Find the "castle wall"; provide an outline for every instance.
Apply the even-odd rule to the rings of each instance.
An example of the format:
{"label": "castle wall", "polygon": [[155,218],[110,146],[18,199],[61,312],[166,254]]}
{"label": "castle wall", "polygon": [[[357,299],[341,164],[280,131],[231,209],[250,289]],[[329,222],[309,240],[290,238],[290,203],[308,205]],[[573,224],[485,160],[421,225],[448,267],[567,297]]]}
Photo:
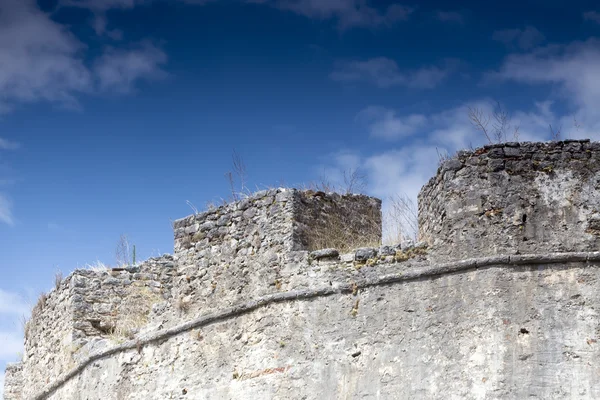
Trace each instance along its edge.
{"label": "castle wall", "polygon": [[468,256],[500,254],[596,250],[600,248],[600,144],[583,140],[540,143],[509,143],[487,146],[475,151],[464,151],[441,165],[437,173],[422,190],[419,196],[419,213],[420,237],[432,246],[438,259],[459,259]]}
{"label": "castle wall", "polygon": [[362,195],[347,195],[290,189],[274,189],[257,193],[250,197],[207,212],[175,221],[175,256],[180,264],[174,286],[174,318],[183,318],[221,308],[249,298],[280,291],[286,287],[290,277],[297,273],[297,265],[307,257],[301,252],[320,246],[331,247],[343,242],[365,245],[381,242],[381,201]]}
{"label": "castle wall", "polygon": [[74,365],[73,353],[75,349],[74,340],[74,319],[71,300],[71,278],[67,278],[56,288],[47,295],[40,295],[38,302],[34,308],[30,319],[25,326],[25,337],[22,367],[22,380],[24,388],[40,389],[46,384],[56,379]]}
{"label": "castle wall", "polygon": [[[336,398],[517,399],[530,397],[560,399],[600,399],[600,381],[595,360],[599,357],[600,200],[600,144],[584,140],[546,143],[507,143],[462,153],[444,163],[419,196],[421,245],[409,248],[378,246],[381,236],[380,201],[368,197],[282,189],[266,190],[246,199],[174,222],[175,255],[149,260],[132,269],[74,272],[37,308],[29,325],[24,362],[6,370],[9,400],[36,399],[129,399]],[[345,253],[347,247],[374,246]]]}
{"label": "castle wall", "polygon": [[[225,317],[206,319],[206,323],[171,336],[99,359],[48,397],[54,399],[106,399],[109,392],[114,398],[143,399],[188,398],[201,399],[266,398],[344,399],[367,398],[487,399],[547,398],[563,399],[600,397],[600,381],[595,361],[600,355],[598,339],[600,297],[597,287],[600,272],[599,253],[564,255],[560,258],[508,257],[445,265],[413,264],[392,280],[387,273],[404,264],[366,266],[356,270],[340,262],[311,264],[312,289],[313,297],[292,296]],[[359,288],[339,291],[326,289],[356,282]]]}
{"label": "castle wall", "polygon": [[170,277],[175,265],[171,256],[149,260],[129,270],[122,269],[110,270],[77,270],[39,302],[26,326],[25,350],[22,364],[23,372],[23,394],[24,398],[42,390],[46,385],[76,366],[80,359],[88,355],[95,342],[105,340],[116,343],[130,339],[143,327],[147,325],[152,305],[163,301],[170,296]]}

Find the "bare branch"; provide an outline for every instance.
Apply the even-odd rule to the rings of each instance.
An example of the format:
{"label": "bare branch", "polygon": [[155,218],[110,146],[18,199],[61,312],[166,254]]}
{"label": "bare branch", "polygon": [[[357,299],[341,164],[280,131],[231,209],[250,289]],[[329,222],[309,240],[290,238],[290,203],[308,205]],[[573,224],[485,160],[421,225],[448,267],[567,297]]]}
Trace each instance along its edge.
{"label": "bare branch", "polygon": [[516,125],[514,128],[513,133],[513,141],[519,142],[520,131],[519,133],[520,125]]}
{"label": "bare branch", "polygon": [[228,171],[225,175],[229,183],[232,199],[233,201],[237,201],[239,198],[236,190],[235,189],[235,183],[233,175],[231,171]]}
{"label": "bare branch", "polygon": [[361,193],[365,188],[367,183],[367,179],[366,175],[358,169],[343,170],[343,175],[346,194],[355,193]]}
{"label": "bare branch", "polygon": [[438,158],[438,165],[440,165],[445,161],[449,160],[451,157],[447,150],[443,150],[442,153],[436,146],[436,150]]}
{"label": "bare branch", "polygon": [[557,130],[554,130],[551,124],[549,124],[550,133],[551,133],[552,140],[560,140],[561,138],[561,131],[562,127],[560,125]]}
{"label": "bare branch", "polygon": [[498,101],[493,112],[493,120],[494,118],[493,127],[493,135],[496,143],[500,143],[506,140],[506,132],[509,125],[509,117],[508,113],[504,110]]}
{"label": "bare branch", "polygon": [[468,107],[468,115],[471,122],[473,126],[484,134],[490,143],[494,143],[493,142],[488,131],[488,126],[490,121],[490,117],[484,114],[483,110],[478,108],[474,108]]}
{"label": "bare branch", "polygon": [[129,241],[126,235],[122,234],[119,239],[117,243],[116,250],[116,260],[118,266],[129,265],[131,264],[130,252],[130,248]]}

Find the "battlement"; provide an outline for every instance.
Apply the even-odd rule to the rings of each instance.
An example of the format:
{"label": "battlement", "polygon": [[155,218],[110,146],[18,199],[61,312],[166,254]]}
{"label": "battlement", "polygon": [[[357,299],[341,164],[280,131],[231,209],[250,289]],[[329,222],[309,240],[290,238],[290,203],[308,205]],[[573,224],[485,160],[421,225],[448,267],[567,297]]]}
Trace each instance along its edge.
{"label": "battlement", "polygon": [[379,245],[381,241],[381,200],[363,195],[328,193],[309,190],[303,191],[292,189],[274,189],[256,193],[245,199],[208,211],[181,219],[174,222],[175,240],[175,255],[183,265],[208,262],[219,263],[224,262],[228,263],[236,258],[270,254],[274,256],[282,256],[292,251],[321,249],[326,247],[349,248],[370,245]]}
{"label": "battlement", "polygon": [[583,140],[568,140],[557,142],[535,143],[507,143],[487,146],[473,151],[462,151],[439,167],[437,174],[422,189],[419,196],[419,212],[420,238],[428,243],[440,259],[459,259],[468,256],[503,254],[598,250],[600,242],[600,143]]}

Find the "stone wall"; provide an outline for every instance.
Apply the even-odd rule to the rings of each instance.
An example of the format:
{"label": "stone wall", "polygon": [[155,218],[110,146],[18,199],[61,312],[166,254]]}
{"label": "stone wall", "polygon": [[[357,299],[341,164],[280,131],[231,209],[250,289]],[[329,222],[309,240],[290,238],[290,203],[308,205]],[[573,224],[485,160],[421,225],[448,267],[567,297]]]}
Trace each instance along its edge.
{"label": "stone wall", "polygon": [[82,269],[76,270],[47,295],[42,295],[26,327],[25,347],[22,365],[23,373],[23,395],[25,399],[32,394],[38,392],[46,385],[75,366],[81,357],[85,357],[98,341],[109,340],[113,342],[124,341],[132,337],[148,324],[153,305],[169,299],[171,295],[171,277],[175,270],[173,256],[167,255],[162,257],[151,259],[137,266],[126,269],[122,268],[90,270]]}
{"label": "stone wall", "polygon": [[23,385],[23,363],[16,363],[14,364],[8,364],[6,368],[5,376],[4,389],[4,400],[21,400],[21,396]]}
{"label": "stone wall", "polygon": [[247,398],[270,399],[301,398],[307,399],[410,398],[437,399],[517,399],[530,397],[560,399],[594,399],[600,397],[600,381],[595,361],[600,355],[599,307],[600,252],[590,253],[566,253],[547,256],[508,256],[468,260],[447,264],[433,264],[420,260],[389,264],[382,260],[357,266],[334,257],[306,265],[308,288],[298,290],[294,288],[276,295],[251,299],[234,307],[185,322],[176,328],[142,337],[113,351],[93,354],[91,360],[62,384],[52,388],[33,399],[79,399],[82,393],[90,400],[105,399],[108,392],[116,399],[224,399]]}
{"label": "stone wall", "polygon": [[[381,202],[377,199],[361,195],[347,195],[290,189],[276,189],[257,193],[246,199],[203,213],[175,221],[175,255],[179,264],[173,294],[176,300],[172,310],[175,319],[187,317],[233,304],[252,296],[259,296],[279,291],[297,271],[297,264],[307,256],[301,252],[318,246],[329,247],[342,243],[361,245],[379,244],[381,240]],[[163,325],[170,322],[163,320]]]}
{"label": "stone wall", "polygon": [[475,151],[464,151],[442,164],[437,173],[421,191],[419,197],[419,213],[420,237],[433,248],[439,259],[458,259],[470,256],[547,252],[596,250],[600,248],[600,143],[592,143],[588,140],[572,141],[537,143],[508,143],[486,146]]}

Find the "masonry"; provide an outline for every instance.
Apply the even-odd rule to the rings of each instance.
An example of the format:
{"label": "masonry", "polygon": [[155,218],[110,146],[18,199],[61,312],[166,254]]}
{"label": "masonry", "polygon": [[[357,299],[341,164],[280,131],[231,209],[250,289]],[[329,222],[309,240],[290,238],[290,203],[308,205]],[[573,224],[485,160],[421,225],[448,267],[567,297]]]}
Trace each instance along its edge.
{"label": "masonry", "polygon": [[381,201],[369,197],[287,189],[265,191],[223,207],[174,222],[175,252],[131,267],[108,270],[75,270],[37,305],[27,327],[24,360],[6,369],[5,399],[145,399],[412,398],[441,399],[600,398],[600,370],[595,366],[600,353],[600,289],[600,144],[583,140],[545,143],[506,143],[461,153],[441,166],[419,196],[420,243],[412,247],[381,246]]}

